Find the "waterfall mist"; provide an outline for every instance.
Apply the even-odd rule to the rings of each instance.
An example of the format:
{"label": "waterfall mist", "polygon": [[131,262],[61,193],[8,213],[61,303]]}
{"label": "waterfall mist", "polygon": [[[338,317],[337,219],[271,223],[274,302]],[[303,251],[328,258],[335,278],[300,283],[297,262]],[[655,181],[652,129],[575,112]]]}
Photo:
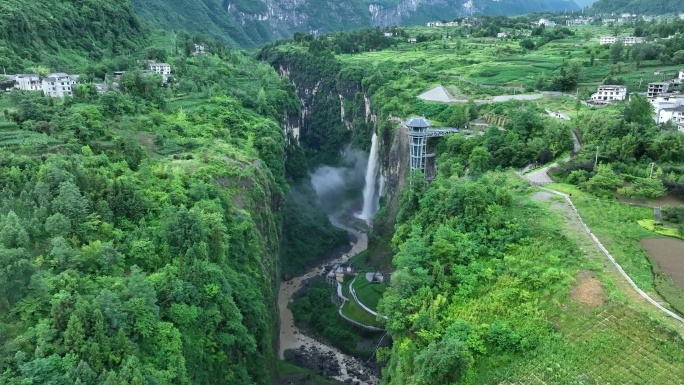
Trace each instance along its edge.
{"label": "waterfall mist", "polygon": [[361,193],[364,186],[367,155],[361,151],[348,149],[344,152],[340,167],[322,166],[311,173],[311,181],[318,197],[319,202],[334,223],[339,223],[346,218],[353,217],[353,213],[358,211],[362,208]]}

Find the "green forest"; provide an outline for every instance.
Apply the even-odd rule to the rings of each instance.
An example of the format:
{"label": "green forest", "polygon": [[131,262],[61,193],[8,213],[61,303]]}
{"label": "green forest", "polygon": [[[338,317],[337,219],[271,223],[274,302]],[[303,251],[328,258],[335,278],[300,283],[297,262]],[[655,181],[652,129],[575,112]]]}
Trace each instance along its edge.
{"label": "green forest", "polygon": [[[58,71],[66,53],[77,52],[79,63],[71,63],[87,73],[86,79],[111,78],[112,62],[98,55],[115,55],[126,49],[135,50],[119,83],[122,92],[99,93],[88,81],[76,85],[73,98],[53,99],[34,92],[13,91],[0,96],[0,176],[1,194],[0,226],[0,384],[201,384],[212,383],[271,384],[276,377],[277,315],[275,308],[281,271],[294,272],[345,240],[316,205],[306,207],[308,214],[294,221],[284,217],[302,203],[286,200],[291,184],[307,186],[309,165],[302,149],[280,129],[283,120],[300,115],[300,106],[292,86],[281,79],[271,67],[242,53],[206,44],[214,53],[193,57],[187,55],[190,36],[149,35],[132,14],[114,13],[107,30],[92,34],[92,42],[56,25],[51,26],[62,34],[44,39],[45,46],[32,46],[25,58],[7,57],[15,71],[25,62]],[[164,88],[161,76],[141,73],[135,57],[169,60],[174,70],[173,82]],[[23,43],[14,34],[5,34],[1,43],[13,48]],[[35,8],[37,17],[47,10],[19,2],[25,13]],[[304,234],[313,242],[308,245],[294,242]],[[108,15],[106,6],[99,4],[98,15]],[[288,264],[287,255],[299,258]],[[27,25],[38,33],[50,33]],[[113,34],[128,40],[110,39]]]}
{"label": "green forest", "polygon": [[[272,29],[267,22],[252,20],[242,23],[226,8],[226,2],[217,0],[132,0],[136,14],[156,27],[160,27],[170,31],[184,31],[206,35],[235,47],[252,47],[275,39]],[[235,7],[237,11],[252,14],[264,13],[266,9],[265,4],[257,0],[244,0],[240,1],[231,1],[230,4]]]}
{"label": "green forest", "polygon": [[7,0],[0,3],[0,66],[8,73],[24,72],[28,67],[38,63],[48,67],[73,69],[78,65],[83,65],[91,61],[97,61],[138,50],[147,44],[148,32],[135,14],[129,0],[117,0],[106,2],[95,0],[74,1],[64,0],[51,1],[49,5],[39,1]]}

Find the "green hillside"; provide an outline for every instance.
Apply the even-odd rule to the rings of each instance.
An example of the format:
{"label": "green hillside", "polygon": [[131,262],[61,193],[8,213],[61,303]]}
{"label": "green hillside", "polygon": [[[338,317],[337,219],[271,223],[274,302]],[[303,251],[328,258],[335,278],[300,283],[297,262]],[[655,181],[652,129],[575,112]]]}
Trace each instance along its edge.
{"label": "green hillside", "polygon": [[[273,39],[274,37],[272,30],[268,23],[255,20],[246,20],[242,25],[233,13],[228,12],[228,2],[220,0],[133,0],[133,4],[136,11],[141,17],[154,24],[168,30],[177,31],[184,30],[194,33],[202,33],[235,46],[251,47]],[[230,2],[236,11],[251,15],[258,14],[266,10],[266,6],[259,0],[251,1],[240,0]]]}
{"label": "green hillside", "polygon": [[597,12],[614,12],[619,13],[626,12],[640,14],[658,15],[661,14],[684,12],[684,2],[677,0],[599,0],[592,6],[591,10]]}
{"label": "green hillside", "polygon": [[23,70],[28,64],[40,62],[55,68],[73,68],[77,62],[84,63],[86,58],[97,60],[138,49],[145,42],[146,37],[144,29],[135,15],[129,0],[114,0],[110,1],[88,0],[75,1],[65,0],[50,1],[48,7],[42,2],[19,0],[5,0],[0,3],[0,66],[8,72]]}

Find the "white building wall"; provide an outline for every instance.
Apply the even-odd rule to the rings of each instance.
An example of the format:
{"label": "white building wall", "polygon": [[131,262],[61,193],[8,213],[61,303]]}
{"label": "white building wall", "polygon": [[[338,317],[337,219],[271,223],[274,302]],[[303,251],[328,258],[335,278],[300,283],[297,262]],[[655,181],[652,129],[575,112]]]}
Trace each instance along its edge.
{"label": "white building wall", "polygon": [[15,87],[21,90],[28,91],[37,91],[41,90],[41,84],[38,75],[33,76],[29,75],[18,75],[15,79],[16,82]]}
{"label": "white building wall", "polygon": [[150,70],[156,73],[163,75],[170,75],[171,73],[171,68],[169,64],[163,63],[151,63],[150,66]]}
{"label": "white building wall", "polygon": [[67,75],[57,75],[53,74],[43,79],[41,83],[41,88],[43,92],[46,96],[64,98],[62,97],[73,96],[73,86],[75,83],[71,77]]}

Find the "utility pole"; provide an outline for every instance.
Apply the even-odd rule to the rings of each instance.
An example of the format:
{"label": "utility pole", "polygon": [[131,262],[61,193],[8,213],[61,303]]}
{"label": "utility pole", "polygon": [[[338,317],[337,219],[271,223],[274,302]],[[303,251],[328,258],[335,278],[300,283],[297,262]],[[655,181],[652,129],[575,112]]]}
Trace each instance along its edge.
{"label": "utility pole", "polygon": [[651,162],[651,167],[650,172],[649,179],[651,179],[653,174],[655,162]]}
{"label": "utility pole", "polygon": [[599,147],[597,144],[596,148],[596,152],[595,161],[594,169],[596,169],[597,168],[598,160]]}

